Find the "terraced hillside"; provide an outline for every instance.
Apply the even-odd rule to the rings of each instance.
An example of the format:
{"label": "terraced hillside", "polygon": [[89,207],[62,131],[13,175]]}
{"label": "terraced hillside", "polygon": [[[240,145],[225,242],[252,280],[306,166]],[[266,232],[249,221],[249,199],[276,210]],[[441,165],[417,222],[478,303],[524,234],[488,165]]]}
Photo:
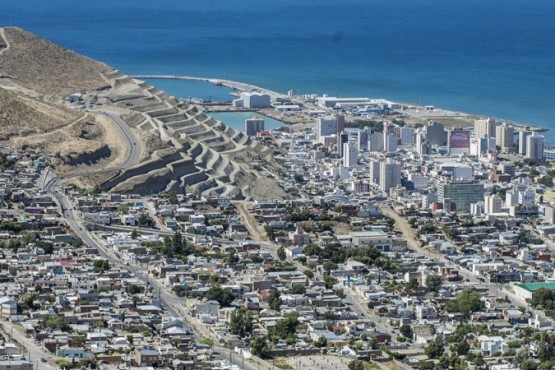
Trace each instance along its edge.
{"label": "terraced hillside", "polygon": [[[238,199],[247,198],[279,198],[287,196],[276,183],[261,175],[255,168],[255,164],[275,172],[279,167],[273,159],[272,149],[232,129],[200,112],[196,107],[182,102],[141,81],[135,80],[104,64],[82,56],[18,28],[0,28],[0,137],[10,139],[18,151],[27,148],[36,152],[54,153],[59,162],[54,164],[58,170],[67,173],[93,173],[95,178],[89,181],[82,175],[80,183],[88,186],[99,183],[106,190],[147,194],[164,191],[194,192],[206,195],[223,195]],[[78,106],[67,104],[68,94],[83,91],[101,105],[88,105],[86,111]],[[119,115],[129,126],[124,130],[134,137],[133,146],[121,136],[123,132],[115,127],[115,122],[105,117]],[[124,158],[128,152],[141,153],[129,163]]]}
{"label": "terraced hillside", "polygon": [[206,195],[222,195],[234,198],[256,197],[284,197],[285,193],[273,182],[260,175],[252,166],[254,160],[276,169],[277,164],[272,160],[272,149],[206,115],[193,105],[188,105],[141,81],[131,79],[117,71],[104,76],[114,87],[106,102],[120,109],[130,110],[129,114],[123,117],[129,125],[145,133],[157,137],[166,144],[163,149],[153,151],[150,158],[106,181],[102,186],[106,189],[124,192],[147,193],[166,191],[180,191],[194,192]]}

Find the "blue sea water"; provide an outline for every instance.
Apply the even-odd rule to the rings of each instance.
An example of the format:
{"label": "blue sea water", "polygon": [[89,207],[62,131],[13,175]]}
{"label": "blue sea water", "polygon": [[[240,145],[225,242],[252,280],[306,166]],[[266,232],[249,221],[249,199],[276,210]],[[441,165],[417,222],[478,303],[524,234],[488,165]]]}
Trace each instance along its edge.
{"label": "blue sea water", "polygon": [[65,46],[112,65],[128,74],[179,74],[240,80],[280,91],[292,89],[300,93],[327,93],[331,95],[380,97],[441,107],[551,127],[548,138],[555,145],[555,2],[550,0],[333,0],[276,0],[206,0],[193,2],[176,0],[140,0],[128,1],[98,0],[86,2],[63,0],[3,0],[0,9],[0,24],[21,26]]}
{"label": "blue sea water", "polygon": [[184,99],[195,98],[201,99],[214,102],[226,102],[238,98],[230,94],[234,91],[223,86],[217,86],[209,82],[196,80],[184,80],[162,79],[145,79],[146,82],[162,90],[175,97]]}

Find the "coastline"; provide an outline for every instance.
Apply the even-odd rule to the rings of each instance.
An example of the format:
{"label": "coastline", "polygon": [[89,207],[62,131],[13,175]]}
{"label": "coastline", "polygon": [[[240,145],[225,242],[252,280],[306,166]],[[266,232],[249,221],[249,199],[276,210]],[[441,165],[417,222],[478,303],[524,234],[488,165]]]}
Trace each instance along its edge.
{"label": "coastline", "polygon": [[[255,85],[232,80],[207,77],[203,77],[180,75],[165,75],[143,74],[135,74],[128,77],[141,80],[146,79],[188,80],[207,82],[217,86],[223,86],[240,92],[247,91],[257,91],[269,95],[272,99],[281,98],[288,98],[287,95],[270,89]],[[520,129],[525,128],[543,133],[549,131],[549,128],[540,125],[514,121],[491,116],[487,116],[480,114],[462,112],[438,107],[434,107],[434,111],[427,111],[434,114],[424,116],[430,119],[436,118],[439,120],[442,118],[457,118],[480,119],[491,118],[497,121],[508,123]],[[425,106],[408,102],[397,101],[386,99],[379,99],[388,103],[399,104],[403,106],[415,107],[415,112],[426,111]],[[288,122],[287,120],[279,119],[268,114],[260,113],[287,124],[293,124],[296,122]],[[411,113],[404,110],[405,114]],[[414,117],[420,116],[415,113]]]}

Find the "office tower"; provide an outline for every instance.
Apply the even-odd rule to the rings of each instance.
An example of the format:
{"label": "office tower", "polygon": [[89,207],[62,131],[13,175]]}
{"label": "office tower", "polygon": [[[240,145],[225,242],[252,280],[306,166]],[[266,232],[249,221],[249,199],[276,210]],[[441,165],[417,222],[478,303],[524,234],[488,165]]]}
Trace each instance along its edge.
{"label": "office tower", "polygon": [[388,133],[390,134],[384,134],[383,139],[384,137],[384,143],[383,148],[384,152],[388,153],[392,153],[396,151],[397,149],[397,138],[394,134]]}
{"label": "office tower", "polygon": [[337,134],[337,118],[332,116],[327,116],[325,117],[319,118],[317,124],[317,134],[318,138],[320,138],[324,136],[328,136]]}
{"label": "office tower", "polygon": [[427,142],[432,146],[434,145],[441,146],[445,145],[445,128],[443,124],[438,122],[430,122],[425,128],[425,137]]}
{"label": "office tower", "polygon": [[348,142],[349,140],[349,134],[347,133],[341,132],[337,137],[337,147],[340,159],[341,158],[343,158],[344,154],[344,144]]}
{"label": "office tower", "polygon": [[384,136],[382,132],[374,132],[370,134],[369,143],[368,142],[369,147],[368,150],[372,152],[383,152],[384,146]]}
{"label": "office tower", "polygon": [[377,159],[372,159],[370,160],[369,171],[369,175],[371,184],[378,185],[380,184],[380,165],[381,161]]}
{"label": "office tower", "polygon": [[533,133],[532,132],[524,130],[520,130],[518,135],[519,147],[518,153],[523,156],[526,156],[527,150],[527,137],[531,135]]}
{"label": "office tower", "polygon": [[245,131],[246,135],[251,136],[256,136],[258,132],[260,132],[264,131],[264,121],[263,119],[253,118],[255,117],[248,119],[245,120]]}
{"label": "office tower", "polygon": [[391,160],[387,160],[380,163],[380,188],[382,191],[389,192],[390,189],[395,187],[400,184],[401,174],[401,164],[397,162]]}
{"label": "office tower", "polygon": [[534,160],[543,161],[544,157],[544,135],[539,135],[536,131],[527,137],[526,152],[526,158]]}
{"label": "office tower", "polygon": [[401,145],[413,145],[414,143],[414,132],[413,128],[407,125],[406,125],[402,127],[401,127],[400,131]]}
{"label": "office tower", "polygon": [[501,148],[501,152],[506,153],[510,153],[512,150],[514,142],[514,127],[504,122],[501,126],[496,126],[496,145]]}
{"label": "office tower", "polygon": [[441,183],[437,185],[438,201],[443,203],[445,199],[448,199],[456,204],[456,211],[469,212],[470,210],[470,204],[483,201],[484,197],[484,187],[481,183],[466,181],[454,181],[449,183]]}
{"label": "office tower", "polygon": [[343,165],[348,168],[351,169],[356,168],[358,160],[358,151],[354,143],[350,142],[348,142],[343,144],[343,153],[344,151],[343,160]]}
{"label": "office tower", "polygon": [[496,122],[492,119],[481,119],[474,122],[474,138],[480,139],[484,137],[490,138],[492,137],[496,137]]}

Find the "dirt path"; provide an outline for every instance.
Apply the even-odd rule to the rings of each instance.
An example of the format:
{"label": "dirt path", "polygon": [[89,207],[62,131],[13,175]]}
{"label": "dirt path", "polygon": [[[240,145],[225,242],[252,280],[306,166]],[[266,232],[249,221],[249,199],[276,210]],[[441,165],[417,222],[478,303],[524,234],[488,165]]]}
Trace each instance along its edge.
{"label": "dirt path", "polygon": [[10,44],[5,35],[4,29],[2,28],[0,28],[0,35],[4,41],[6,47],[0,50],[0,55],[4,53],[5,52],[10,49]]}
{"label": "dirt path", "polygon": [[253,215],[249,213],[247,205],[251,203],[240,201],[236,201],[238,202],[233,202],[238,212],[240,217],[243,221],[249,232],[253,240],[262,241],[268,241],[268,239],[264,232],[260,230],[256,221]]}

